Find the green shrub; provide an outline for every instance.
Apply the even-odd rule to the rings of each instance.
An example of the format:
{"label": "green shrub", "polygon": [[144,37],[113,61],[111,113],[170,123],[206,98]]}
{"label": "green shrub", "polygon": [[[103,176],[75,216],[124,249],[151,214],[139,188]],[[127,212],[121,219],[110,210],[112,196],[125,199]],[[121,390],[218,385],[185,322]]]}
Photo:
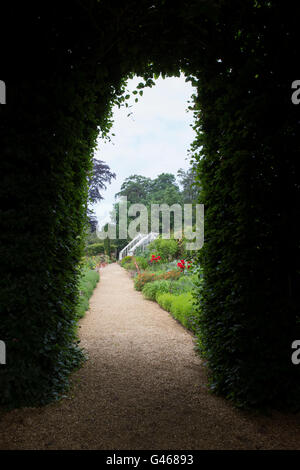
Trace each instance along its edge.
{"label": "green shrub", "polygon": [[157,280],[157,276],[153,273],[143,272],[145,273],[138,274],[134,281],[134,286],[136,290],[141,291],[145,285],[146,283],[151,282],[155,280]]}
{"label": "green shrub", "polygon": [[150,260],[148,263],[147,261],[147,266],[145,269],[146,271],[158,273],[156,272],[162,272],[166,271],[165,267],[166,265],[162,263],[158,262],[152,262],[151,264]]}
{"label": "green shrub", "polygon": [[133,271],[137,272],[137,268],[135,263],[133,260],[132,262],[126,265],[126,269],[129,271]]}
{"label": "green shrub", "polygon": [[79,295],[78,302],[76,308],[76,312],[77,318],[82,318],[89,307],[89,303],[88,301],[92,294],[98,282],[100,277],[98,272],[90,269],[84,268],[82,271],[82,275],[80,279],[79,286]]}
{"label": "green shrub", "polygon": [[85,254],[88,256],[94,256],[105,253],[104,252],[104,244],[98,243],[93,243],[95,244],[91,244],[85,247]]}
{"label": "green shrub", "polygon": [[187,292],[179,295],[176,295],[173,299],[171,307],[171,311],[172,315],[184,325],[187,329],[192,329],[192,315],[194,310],[192,292]]}
{"label": "green shrub", "polygon": [[161,257],[161,261],[163,262],[167,262],[171,260],[175,257],[178,250],[178,246],[175,240],[173,239],[167,239],[157,238],[149,244],[148,248],[150,253],[156,254],[155,255],[159,254]]}
{"label": "green shrub", "polygon": [[156,299],[158,304],[164,309],[170,312],[171,310],[172,303],[175,296],[173,294],[167,293],[162,293],[158,295]]}
{"label": "green shrub", "polygon": [[157,295],[161,293],[165,293],[169,292],[171,282],[170,281],[162,280],[156,280],[158,281],[150,282],[145,284],[142,290],[142,292],[145,298],[149,300],[156,300]]}
{"label": "green shrub", "polygon": [[93,269],[95,269],[98,264],[103,260],[103,257],[99,255],[95,256],[85,256],[82,260],[82,266],[86,268]]}
{"label": "green shrub", "polygon": [[147,259],[141,256],[127,256],[122,259],[120,263],[122,267],[128,270],[137,270],[135,262],[136,262],[140,270],[144,270],[148,267],[148,263]]}
{"label": "green shrub", "polygon": [[121,260],[120,265],[125,268],[126,268],[126,265],[130,263],[131,263],[133,257],[131,256],[126,256]]}
{"label": "green shrub", "polygon": [[174,318],[178,320],[181,324],[192,331],[197,332],[197,320],[194,308],[193,302],[193,298],[192,293],[188,292],[179,295],[175,295],[170,293],[164,293],[158,294],[156,299],[159,305],[166,310],[171,313]]}
{"label": "green shrub", "polygon": [[176,295],[178,295],[182,293],[191,292],[195,287],[195,282],[196,280],[194,276],[192,276],[182,275],[177,281],[173,281],[170,285],[170,292]]}
{"label": "green shrub", "polygon": [[121,266],[125,269],[129,271],[137,271],[136,265],[135,262],[135,257],[133,256],[126,256],[121,262]]}
{"label": "green shrub", "polygon": [[138,265],[141,270],[145,270],[149,266],[148,261],[147,259],[141,256],[136,256],[135,258]]}
{"label": "green shrub", "polygon": [[137,275],[134,282],[134,286],[136,290],[141,291],[146,283],[159,280],[173,280],[178,279],[181,275],[182,274],[178,271],[170,271],[158,274],[156,273],[150,273],[146,271],[142,273]]}
{"label": "green shrub", "polygon": [[87,233],[85,238],[85,242],[87,246],[88,245],[99,243],[99,238],[96,232],[91,232],[93,233]]}
{"label": "green shrub", "polygon": [[159,279],[171,280],[175,280],[179,279],[182,275],[182,273],[180,271],[176,270],[170,270],[160,275]]}

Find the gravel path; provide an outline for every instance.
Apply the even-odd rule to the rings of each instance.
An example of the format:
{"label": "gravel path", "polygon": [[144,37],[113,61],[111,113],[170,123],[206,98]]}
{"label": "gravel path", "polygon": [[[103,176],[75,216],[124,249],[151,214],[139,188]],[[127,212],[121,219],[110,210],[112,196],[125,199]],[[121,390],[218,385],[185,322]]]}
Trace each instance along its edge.
{"label": "gravel path", "polygon": [[227,402],[210,394],[206,387],[206,376],[200,358],[195,354],[193,336],[155,303],[144,299],[142,295],[134,290],[132,281],[124,270],[114,263],[101,270],[101,279],[90,301],[90,309],[81,323],[81,344],[88,352],[89,358],[84,367],[74,374],[74,386],[69,396],[58,403],[41,408],[25,408],[7,413],[0,419],[0,449],[181,449],[300,449],[300,416],[275,414],[269,417],[253,416],[235,409]]}

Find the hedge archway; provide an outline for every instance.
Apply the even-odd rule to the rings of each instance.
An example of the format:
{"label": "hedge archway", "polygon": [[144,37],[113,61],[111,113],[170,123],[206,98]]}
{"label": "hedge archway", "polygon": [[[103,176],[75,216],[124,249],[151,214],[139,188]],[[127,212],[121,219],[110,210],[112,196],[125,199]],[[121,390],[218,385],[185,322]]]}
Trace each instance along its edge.
{"label": "hedge archway", "polygon": [[1,368],[1,404],[15,406],[45,403],[59,396],[68,384],[69,373],[83,361],[75,333],[74,307],[77,297],[77,264],[82,252],[82,232],[85,222],[87,186],[86,181],[98,132],[108,134],[112,124],[111,108],[115,103],[123,104],[126,79],[133,74],[144,76],[145,86],[151,86],[158,74],[177,76],[182,70],[198,89],[194,100],[196,137],[193,147],[203,187],[201,200],[205,205],[205,244],[198,257],[204,268],[205,284],[199,295],[199,345],[210,372],[210,387],[240,406],[297,406],[299,402],[299,369],[291,363],[291,343],[299,337],[299,244],[295,221],[299,213],[299,195],[298,172],[299,142],[297,138],[299,111],[291,102],[291,83],[295,79],[297,20],[279,1],[210,1],[132,0],[125,2],[92,0],[88,2],[73,2],[57,9],[52,2],[46,2],[31,12],[18,6],[18,16],[11,10],[6,17],[8,28],[5,44],[12,44],[3,59],[2,77],[7,86],[7,104],[1,107],[2,182],[1,245],[1,313],[0,338],[7,343],[7,365]]}

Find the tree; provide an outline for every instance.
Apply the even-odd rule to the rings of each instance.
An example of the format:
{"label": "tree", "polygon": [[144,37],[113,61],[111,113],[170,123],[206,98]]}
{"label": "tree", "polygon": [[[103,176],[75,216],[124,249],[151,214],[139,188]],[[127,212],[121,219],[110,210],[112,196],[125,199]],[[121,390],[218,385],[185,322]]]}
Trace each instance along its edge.
{"label": "tree", "polygon": [[[88,186],[89,184],[88,195],[89,200],[92,204],[104,199],[100,191],[106,189],[107,185],[106,183],[110,184],[112,179],[116,177],[115,173],[111,172],[110,167],[104,162],[93,157],[93,168],[91,176],[88,177]],[[97,223],[97,219],[92,209],[88,207],[87,212],[89,223],[91,228],[91,232],[96,231]]]}
{"label": "tree", "polygon": [[177,184],[176,183],[176,179],[174,175],[170,173],[163,173],[159,175],[153,180],[151,187],[151,190],[154,192],[163,191],[169,187],[172,186],[176,187],[179,189]]}
{"label": "tree", "polygon": [[121,187],[121,191],[115,195],[116,198],[122,196],[126,196],[128,200],[131,204],[138,203],[147,203],[149,197],[149,193],[151,189],[151,179],[140,175],[132,175],[127,177],[123,183]]}
{"label": "tree", "polygon": [[[125,179],[121,187],[121,191],[114,196],[117,197],[127,196],[127,208],[132,204],[140,203],[145,205],[148,210],[148,230],[151,230],[151,221],[150,217],[151,211],[151,204],[166,204],[170,206],[182,203],[182,197],[179,186],[176,182],[176,176],[170,173],[162,173],[153,179],[139,175],[132,175]],[[129,240],[118,240],[117,244],[119,247],[123,247],[127,244]],[[119,214],[117,202],[114,207],[118,227]],[[174,216],[171,212],[170,225],[172,230],[174,227]],[[127,217],[128,225],[135,217]],[[160,229],[161,227],[161,220],[160,222]]]}
{"label": "tree", "polygon": [[196,170],[192,165],[186,172],[182,169],[178,169],[177,175],[179,182],[182,187],[182,195],[184,203],[192,203],[196,201],[198,197],[200,190],[199,184],[196,180]]}
{"label": "tree", "polygon": [[182,200],[180,190],[176,182],[176,176],[170,173],[162,173],[155,178],[152,182],[151,187],[151,192],[149,195],[149,203],[156,203],[161,204],[163,203],[171,205],[177,203],[181,204]]}

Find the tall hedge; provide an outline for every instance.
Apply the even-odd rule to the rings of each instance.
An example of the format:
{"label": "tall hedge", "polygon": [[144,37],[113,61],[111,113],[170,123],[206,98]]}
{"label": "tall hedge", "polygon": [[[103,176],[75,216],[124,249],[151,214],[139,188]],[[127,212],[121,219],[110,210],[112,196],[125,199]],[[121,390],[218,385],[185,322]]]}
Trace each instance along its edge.
{"label": "tall hedge", "polygon": [[291,102],[291,82],[297,79],[297,19],[281,1],[193,0],[130,0],[126,2],[93,0],[89,2],[65,2],[56,8],[55,2],[43,2],[34,7],[11,3],[4,21],[8,26],[1,63],[1,78],[7,84],[7,104],[0,107],[2,213],[0,221],[1,257],[1,307],[0,338],[7,343],[7,365],[0,368],[1,389],[0,404],[15,405],[44,403],[58,396],[67,385],[69,373],[83,361],[75,333],[75,307],[78,289],[78,264],[82,251],[82,236],[85,223],[87,187],[86,182],[97,133],[108,134],[112,124],[111,107],[125,104],[125,80],[133,72],[143,76],[145,86],[151,86],[158,74],[178,76],[182,70],[198,89],[195,98],[195,128],[197,135],[193,147],[205,211],[205,242],[199,259],[204,271],[203,288],[198,292],[199,338],[201,353],[207,360],[211,388],[241,405],[299,405],[299,369],[290,361],[292,340],[299,339],[298,323],[299,245],[295,223],[299,214],[299,142],[297,138],[299,111]]}
{"label": "tall hedge", "polygon": [[97,75],[96,69],[85,61],[86,41],[91,41],[91,29],[86,17],[74,8],[74,16],[61,8],[56,11],[49,3],[45,12],[39,7],[33,12],[25,10],[11,16],[11,31],[20,39],[18,43],[19,51],[10,50],[15,63],[8,57],[3,68],[7,91],[7,104],[1,107],[1,168],[0,265],[1,269],[0,338],[5,341],[7,350],[7,364],[0,369],[0,404],[7,406],[42,404],[59,397],[68,385],[70,372],[81,364],[83,357],[76,334],[76,305],[78,297],[79,262],[83,253],[83,234],[86,223],[87,179],[100,124],[104,134],[110,126],[109,103],[118,93],[120,78],[116,81],[112,68],[102,66],[102,80]]}
{"label": "tall hedge", "polygon": [[240,406],[254,406],[299,407],[300,385],[300,368],[291,363],[292,342],[299,337],[299,237],[295,222],[299,217],[300,188],[299,183],[299,109],[291,103],[291,84],[297,74],[295,48],[297,27],[296,20],[284,6],[280,7],[276,2],[256,2],[255,9],[249,1],[242,9],[222,10],[222,20],[215,32],[215,43],[220,45],[218,57],[208,51],[202,64],[197,85],[198,95],[196,103],[200,111],[196,140],[194,146],[199,178],[202,184],[202,200],[205,204],[205,244],[198,258],[204,269],[203,289],[199,289],[199,346],[209,368],[211,389],[226,396]]}

